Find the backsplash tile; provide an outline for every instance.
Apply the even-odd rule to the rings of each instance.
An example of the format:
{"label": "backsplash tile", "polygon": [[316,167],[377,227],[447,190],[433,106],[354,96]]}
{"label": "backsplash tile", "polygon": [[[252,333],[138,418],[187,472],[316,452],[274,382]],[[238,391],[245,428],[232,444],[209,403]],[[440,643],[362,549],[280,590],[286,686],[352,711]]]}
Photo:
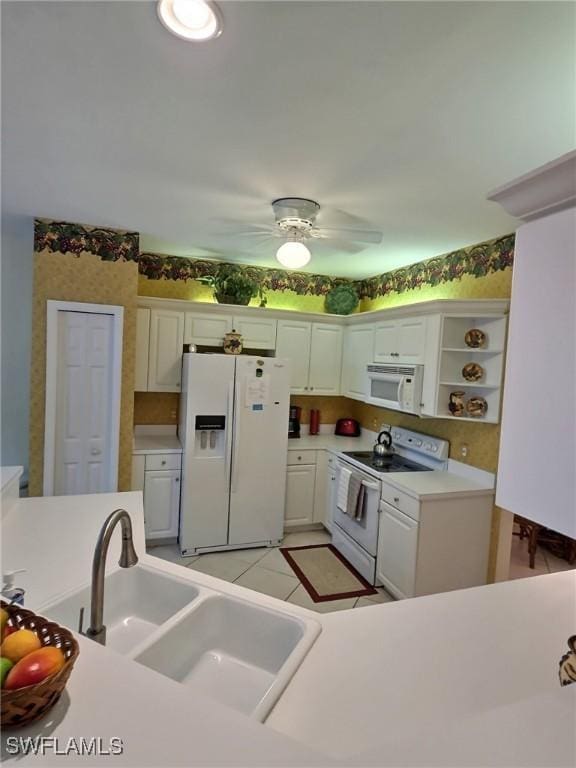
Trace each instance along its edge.
{"label": "backsplash tile", "polygon": [[172,425],[178,423],[180,395],[176,393],[144,392],[134,392],[134,417],[133,421],[135,425]]}

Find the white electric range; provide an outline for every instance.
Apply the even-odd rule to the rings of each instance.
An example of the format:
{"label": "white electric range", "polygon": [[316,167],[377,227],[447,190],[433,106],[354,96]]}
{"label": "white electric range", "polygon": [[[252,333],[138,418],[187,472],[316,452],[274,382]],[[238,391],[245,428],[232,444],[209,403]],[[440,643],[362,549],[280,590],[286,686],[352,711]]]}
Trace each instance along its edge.
{"label": "white electric range", "polygon": [[364,503],[362,516],[358,519],[348,514],[338,506],[338,491],[334,495],[332,514],[333,520],[332,543],[338,550],[371,585],[377,584],[376,563],[378,551],[379,516],[382,493],[382,480],[386,477],[395,477],[406,472],[422,472],[447,469],[449,446],[448,441],[394,426],[390,431],[393,439],[394,456],[381,459],[374,458],[371,451],[342,452],[338,455],[336,467],[336,490],[340,486],[343,467],[360,478],[364,487]]}

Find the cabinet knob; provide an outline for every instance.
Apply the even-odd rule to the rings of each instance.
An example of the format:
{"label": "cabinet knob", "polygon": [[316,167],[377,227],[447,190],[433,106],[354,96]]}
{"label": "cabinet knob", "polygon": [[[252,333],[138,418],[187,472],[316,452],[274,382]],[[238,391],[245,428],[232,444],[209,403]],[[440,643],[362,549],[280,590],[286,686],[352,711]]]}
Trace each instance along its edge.
{"label": "cabinet knob", "polygon": [[314,389],[314,387],[310,387],[310,390],[313,391]]}
{"label": "cabinet knob", "polygon": [[308,390],[308,387],[306,386],[305,385],[304,390]]}
{"label": "cabinet knob", "polygon": [[393,499],[395,503],[399,503],[400,499],[399,497],[394,497]]}
{"label": "cabinet knob", "polygon": [[175,480],[176,483],[179,483],[180,482],[180,478],[178,477],[176,477]]}
{"label": "cabinet knob", "polygon": [[162,460],[161,463],[162,466],[166,465],[166,460]]}
{"label": "cabinet knob", "polygon": [[297,458],[298,460],[302,460],[302,456],[298,456]]}

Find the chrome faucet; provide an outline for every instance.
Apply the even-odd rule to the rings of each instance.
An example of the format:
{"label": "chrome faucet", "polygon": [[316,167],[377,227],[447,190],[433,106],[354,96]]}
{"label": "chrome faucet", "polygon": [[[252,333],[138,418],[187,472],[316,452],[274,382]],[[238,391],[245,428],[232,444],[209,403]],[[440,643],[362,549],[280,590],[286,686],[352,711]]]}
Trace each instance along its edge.
{"label": "chrome faucet", "polygon": [[[94,554],[92,570],[90,625],[84,635],[105,646],[106,641],[106,627],[103,623],[104,591],[104,583],[106,558],[111,537],[115,527],[120,521],[122,538],[122,547],[119,564],[123,568],[128,568],[137,564],[138,560],[133,543],[131,518],[125,509],[116,509],[105,521],[99,534]],[[81,609],[80,620],[80,632],[82,632],[83,609]]]}

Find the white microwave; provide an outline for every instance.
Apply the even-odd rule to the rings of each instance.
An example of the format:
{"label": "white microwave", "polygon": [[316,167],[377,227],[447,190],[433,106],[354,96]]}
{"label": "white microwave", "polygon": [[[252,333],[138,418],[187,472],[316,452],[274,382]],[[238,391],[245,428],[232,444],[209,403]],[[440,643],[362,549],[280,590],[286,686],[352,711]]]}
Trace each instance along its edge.
{"label": "white microwave", "polygon": [[368,403],[390,409],[419,415],[421,407],[423,372],[423,365],[410,365],[400,366],[392,364],[369,364],[367,368],[368,382]]}

